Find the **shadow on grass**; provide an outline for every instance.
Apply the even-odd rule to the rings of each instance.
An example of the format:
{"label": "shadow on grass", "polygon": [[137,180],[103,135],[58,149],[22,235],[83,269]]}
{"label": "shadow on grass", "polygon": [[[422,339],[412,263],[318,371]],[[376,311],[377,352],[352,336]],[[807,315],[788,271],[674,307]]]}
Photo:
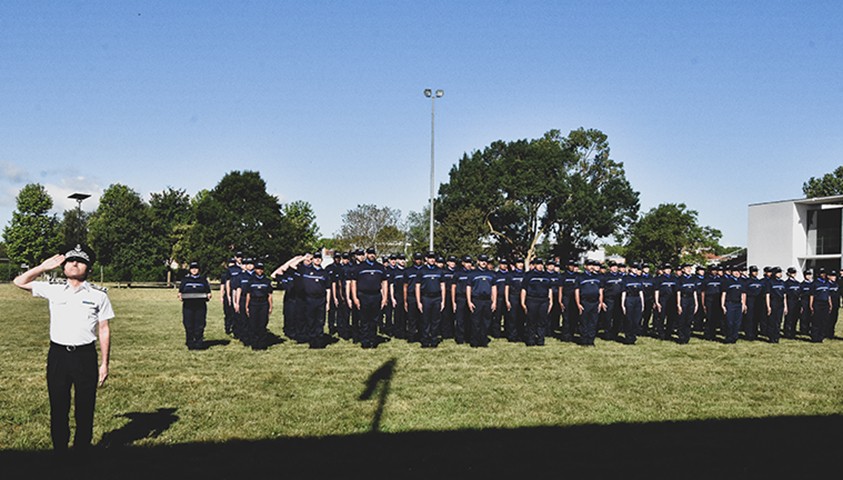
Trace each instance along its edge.
{"label": "shadow on grass", "polygon": [[154,412],[132,412],[120,415],[119,416],[131,420],[121,428],[105,433],[97,446],[105,448],[111,448],[128,446],[136,441],[148,438],[157,438],[162,432],[166,430],[174,423],[179,420],[179,416],[175,415],[177,408],[160,408]]}
{"label": "shadow on grass", "polygon": [[380,431],[380,423],[390,389],[390,385],[397,360],[396,358],[392,358],[370,375],[366,382],[366,387],[357,400],[363,401],[370,400],[377,389],[378,385],[381,385],[377,408],[373,416],[370,432],[374,433]]}
{"label": "shadow on grass", "polygon": [[216,339],[212,340],[205,340],[202,345],[203,349],[207,349],[218,346],[224,346],[228,345],[232,342],[227,339]]}
{"label": "shadow on grass", "polygon": [[[550,474],[555,477],[578,478],[815,478],[834,469],[843,437],[843,415],[817,416],[553,427],[362,434],[313,438],[292,438],[188,444],[96,450],[83,469],[85,478],[190,478],[219,479],[300,477],[317,478],[522,478],[526,475]],[[60,472],[65,479],[72,471],[52,461],[51,452],[0,451],[3,478],[40,478]]]}

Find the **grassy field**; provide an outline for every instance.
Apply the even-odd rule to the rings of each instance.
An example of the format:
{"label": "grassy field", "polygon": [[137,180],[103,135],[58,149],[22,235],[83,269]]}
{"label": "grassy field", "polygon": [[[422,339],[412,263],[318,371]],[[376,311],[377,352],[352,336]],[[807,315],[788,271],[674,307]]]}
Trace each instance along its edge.
{"label": "grassy field", "polygon": [[[604,447],[642,458],[670,453],[676,442],[700,442],[699,432],[715,435],[701,445],[702,452],[679,450],[696,458],[713,447],[722,460],[731,443],[745,436],[759,441],[799,442],[799,436],[828,430],[839,448],[843,408],[843,340],[827,341],[819,345],[787,339],[776,345],[759,342],[726,345],[694,339],[689,346],[643,338],[635,347],[601,341],[591,350],[553,340],[545,347],[530,348],[497,340],[487,349],[472,349],[446,341],[437,349],[424,349],[395,340],[366,351],[346,341],[320,351],[288,341],[257,353],[229,340],[223,332],[221,308],[217,299],[211,303],[206,339],[219,343],[202,352],[185,349],[179,304],[174,291],[155,289],[112,289],[109,293],[117,316],[112,323],[113,346],[110,378],[98,395],[94,441],[121,448],[121,464],[149,465],[147,455],[163,455],[165,464],[186,455],[205,459],[203,474],[224,478],[234,471],[218,463],[226,445],[246,458],[259,452],[262,458],[282,449],[293,465],[331,476],[347,468],[365,468],[352,453],[367,448],[406,456],[411,467],[402,476],[426,476],[448,465],[501,474],[508,449],[535,449],[551,461],[578,453],[584,472],[608,468],[597,453]],[[47,303],[5,284],[0,289],[3,328],[0,338],[0,460],[37,464],[50,447],[45,368],[48,334]],[[281,333],[281,316],[275,313],[270,322],[270,330]],[[584,449],[580,438],[595,442],[595,450]],[[367,380],[375,387],[367,393]]]}

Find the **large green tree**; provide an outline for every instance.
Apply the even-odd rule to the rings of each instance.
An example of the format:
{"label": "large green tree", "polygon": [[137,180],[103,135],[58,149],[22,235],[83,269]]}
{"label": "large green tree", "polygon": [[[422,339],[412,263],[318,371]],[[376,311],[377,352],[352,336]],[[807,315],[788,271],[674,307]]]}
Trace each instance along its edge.
{"label": "large green tree", "polygon": [[839,166],[832,172],[826,174],[819,178],[811,177],[808,181],[803,184],[803,192],[807,198],[813,198],[839,195],[843,194],[843,166]]}
{"label": "large green tree", "polygon": [[182,257],[182,249],[176,247],[183,239],[193,222],[193,210],[190,197],[185,190],[169,187],[160,193],[152,193],[149,204],[151,220],[151,226],[153,234],[160,244],[158,248],[163,256],[160,260],[166,264],[174,262],[183,263],[190,260]]}
{"label": "large green tree", "polygon": [[9,258],[16,263],[26,263],[31,266],[37,265],[46,258],[56,254],[63,240],[59,230],[59,223],[55,215],[49,213],[53,206],[53,200],[42,185],[36,183],[24,185],[16,197],[16,207],[9,225],[4,228],[3,237]]}
{"label": "large green tree", "polygon": [[195,202],[195,222],[188,235],[185,249],[190,257],[197,260],[207,269],[221,268],[226,258],[238,251],[276,265],[303,251],[311,250],[318,234],[312,209],[307,202],[296,202],[282,207],[276,197],[267,193],[266,184],[257,171],[233,171],[226,174],[212,190],[202,193]]}
{"label": "large green tree", "polygon": [[364,248],[373,246],[379,250],[387,249],[398,250],[403,250],[403,246],[406,236],[402,223],[400,210],[384,207],[379,207],[373,204],[363,204],[349,210],[342,215],[342,224],[338,239],[343,248]]}
{"label": "large green tree", "polygon": [[[548,239],[553,240],[553,253],[565,257],[594,247],[598,239],[622,232],[626,226],[636,218],[639,206],[638,197],[626,178],[622,163],[611,159],[607,136],[598,130],[580,128],[563,137],[558,130],[552,130],[535,140],[497,141],[482,150],[467,154],[451,169],[448,182],[440,186],[436,212],[443,229],[465,235],[455,243],[475,246],[476,251],[486,239],[500,255],[518,254],[533,257],[538,243]],[[478,214],[482,229],[475,228],[475,222],[466,224],[467,213]]]}
{"label": "large green tree", "polygon": [[90,218],[88,236],[92,247],[98,255],[98,262],[107,267],[116,280],[125,281],[138,281],[163,280],[166,270],[166,255],[153,227],[153,219],[149,205],[145,202],[136,191],[122,184],[113,184],[106,189],[101,197],[99,206]]}
{"label": "large green tree", "polygon": [[715,251],[718,247],[718,242],[722,235],[720,231],[711,227],[699,225],[696,211],[688,209],[685,204],[660,204],[646,213],[629,228],[628,237],[625,253],[628,261],[636,261],[641,260],[658,264],[669,262],[675,264],[679,262],[702,262],[705,251]]}

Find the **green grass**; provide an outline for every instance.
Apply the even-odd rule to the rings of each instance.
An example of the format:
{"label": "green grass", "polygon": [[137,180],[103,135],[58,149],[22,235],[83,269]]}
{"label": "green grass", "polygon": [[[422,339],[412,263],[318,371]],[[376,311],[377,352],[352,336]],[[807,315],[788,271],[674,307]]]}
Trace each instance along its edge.
{"label": "green grass", "polygon": [[[130,422],[122,414],[174,408],[179,419],[157,437],[141,439],[134,444],[148,446],[297,437],[341,436],[369,432],[378,404],[377,394],[368,400],[358,400],[370,375],[391,359],[397,360],[380,425],[381,432],[443,431],[552,426],[843,414],[843,341],[827,341],[821,344],[785,340],[777,346],[760,342],[725,345],[695,339],[687,346],[645,338],[633,346],[598,341],[597,348],[586,349],[552,340],[543,348],[530,348],[497,340],[487,349],[472,349],[446,341],[439,349],[424,350],[401,341],[391,341],[374,350],[364,350],[346,341],[320,351],[288,341],[263,352],[254,352],[235,342],[198,352],[185,350],[179,304],[173,290],[113,289],[109,293],[117,316],[112,323],[113,346],[110,379],[98,395],[94,440]],[[48,337],[47,303],[5,284],[0,289],[3,328],[0,341],[0,450],[42,450],[50,448],[45,366]],[[221,308],[216,297],[209,310],[206,340],[224,340]],[[270,330],[280,334],[282,317],[277,312],[271,317]]]}

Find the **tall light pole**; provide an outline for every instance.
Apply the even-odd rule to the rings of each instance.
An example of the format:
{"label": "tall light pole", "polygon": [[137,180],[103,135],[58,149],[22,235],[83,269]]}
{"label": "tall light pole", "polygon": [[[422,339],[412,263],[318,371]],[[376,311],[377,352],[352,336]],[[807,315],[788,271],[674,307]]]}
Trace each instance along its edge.
{"label": "tall light pole", "polygon": [[429,251],[434,251],[434,170],[435,161],[434,150],[434,136],[435,114],[435,99],[440,98],[444,95],[444,91],[440,89],[434,91],[431,89],[424,89],[424,95],[431,99],[431,150],[430,154],[431,158],[430,167],[430,188],[429,209],[430,213],[429,236]]}

